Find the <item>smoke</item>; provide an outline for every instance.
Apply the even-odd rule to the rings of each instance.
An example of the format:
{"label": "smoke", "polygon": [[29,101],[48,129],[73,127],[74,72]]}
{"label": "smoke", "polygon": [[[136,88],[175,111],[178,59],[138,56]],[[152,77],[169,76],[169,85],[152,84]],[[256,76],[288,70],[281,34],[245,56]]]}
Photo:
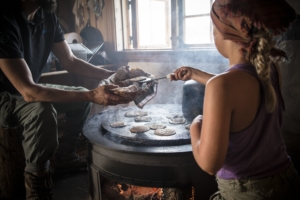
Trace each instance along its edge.
{"label": "smoke", "polygon": [[[216,49],[205,49],[189,52],[183,52],[177,53],[177,56],[174,60],[174,56],[165,59],[167,56],[159,57],[161,55],[153,56],[149,56],[154,61],[144,60],[138,60],[127,64],[132,68],[139,68],[146,72],[154,75],[158,77],[163,77],[171,73],[178,68],[182,66],[188,66],[202,70],[210,73],[217,74],[224,72],[228,67],[228,60],[223,57],[219,53]],[[158,80],[158,88],[156,96],[145,105],[145,109],[148,104],[182,104],[183,94],[183,87],[185,83],[184,81],[170,81],[166,79]],[[135,106],[134,102],[130,102],[132,103],[113,106],[105,106],[94,104],[91,111],[91,115],[106,110],[114,110],[116,112],[120,109],[129,106]],[[118,113],[115,113],[117,117]]]}
{"label": "smoke", "polygon": [[[131,68],[139,68],[145,71],[158,77],[163,77],[171,73],[178,68],[182,66],[188,66],[202,70],[211,73],[216,74],[221,73],[228,68],[228,60],[224,58],[220,55],[216,49],[207,49],[203,50],[190,52],[182,52],[178,53],[174,61],[173,56],[166,60],[163,60],[163,62],[158,62],[159,57],[152,59],[157,62],[151,62],[143,60],[136,62],[132,62],[128,64]],[[183,87],[185,82],[181,81],[170,81],[166,79],[159,80],[157,95],[147,104],[168,104],[166,103],[175,104],[181,104],[183,96]]]}

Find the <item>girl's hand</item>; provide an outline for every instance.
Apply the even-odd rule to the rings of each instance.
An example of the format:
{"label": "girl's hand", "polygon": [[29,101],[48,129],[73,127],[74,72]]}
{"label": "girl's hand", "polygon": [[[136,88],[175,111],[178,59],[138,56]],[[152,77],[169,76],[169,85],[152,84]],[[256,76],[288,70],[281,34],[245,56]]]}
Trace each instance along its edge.
{"label": "girl's hand", "polygon": [[203,117],[202,115],[198,115],[198,116],[194,118],[193,122],[191,124],[190,129],[190,133],[195,135],[199,136],[200,139],[200,135],[202,126]]}
{"label": "girl's hand", "polygon": [[171,81],[175,80],[174,81],[180,80],[185,81],[192,79],[195,69],[187,66],[183,66],[177,69],[171,74],[170,79]]}

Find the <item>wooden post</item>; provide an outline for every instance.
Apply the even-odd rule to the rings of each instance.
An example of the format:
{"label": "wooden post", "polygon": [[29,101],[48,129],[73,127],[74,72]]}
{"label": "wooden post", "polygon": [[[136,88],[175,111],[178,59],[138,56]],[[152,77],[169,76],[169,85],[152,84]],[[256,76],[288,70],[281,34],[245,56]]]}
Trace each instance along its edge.
{"label": "wooden post", "polygon": [[0,200],[5,199],[15,199],[21,197],[25,198],[24,176],[23,176],[25,165],[25,160],[24,153],[22,145],[22,137],[21,130],[17,128],[13,129],[0,129]]}

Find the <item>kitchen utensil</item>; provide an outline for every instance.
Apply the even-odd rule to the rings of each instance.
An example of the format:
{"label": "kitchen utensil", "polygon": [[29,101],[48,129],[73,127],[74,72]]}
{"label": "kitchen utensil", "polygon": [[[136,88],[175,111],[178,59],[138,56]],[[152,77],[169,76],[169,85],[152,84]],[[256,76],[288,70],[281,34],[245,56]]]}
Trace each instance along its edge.
{"label": "kitchen utensil", "polygon": [[95,51],[94,51],[92,55],[88,60],[87,62],[89,63],[94,56],[98,53],[102,46],[103,46],[104,42],[102,42],[102,44],[97,47]]}
{"label": "kitchen utensil", "polygon": [[155,78],[147,78],[143,80],[137,82],[144,83],[149,82],[157,80],[165,79],[169,79],[170,81],[170,78],[171,74],[169,74],[163,77]]}

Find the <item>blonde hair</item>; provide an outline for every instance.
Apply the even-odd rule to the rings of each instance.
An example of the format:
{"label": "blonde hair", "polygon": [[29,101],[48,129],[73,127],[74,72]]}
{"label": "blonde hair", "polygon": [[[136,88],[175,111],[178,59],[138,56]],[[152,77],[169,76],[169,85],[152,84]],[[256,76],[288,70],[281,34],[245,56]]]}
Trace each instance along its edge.
{"label": "blonde hair", "polygon": [[275,44],[273,40],[273,36],[267,32],[263,30],[259,30],[254,33],[253,34],[253,39],[258,41],[257,42],[252,52],[246,54],[246,59],[250,61],[255,67],[258,75],[264,86],[265,102],[266,108],[269,113],[273,112],[276,106],[277,101],[275,91],[271,83],[271,63],[273,60],[271,53],[274,48]]}

